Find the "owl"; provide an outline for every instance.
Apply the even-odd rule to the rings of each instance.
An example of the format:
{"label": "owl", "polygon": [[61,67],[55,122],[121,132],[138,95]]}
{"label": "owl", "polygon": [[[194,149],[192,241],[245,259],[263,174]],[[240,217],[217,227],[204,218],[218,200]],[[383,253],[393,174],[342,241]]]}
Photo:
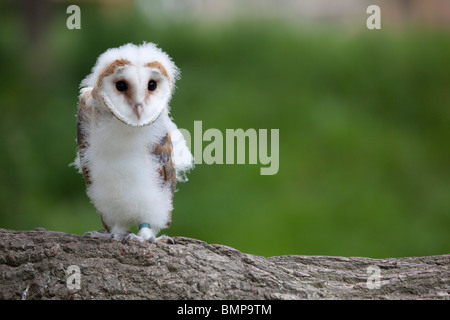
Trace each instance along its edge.
{"label": "owl", "polygon": [[[193,157],[182,134],[169,115],[170,110],[169,103],[180,72],[170,57],[153,43],[145,43],[141,45],[128,44],[108,50],[100,55],[91,73],[81,83],[77,117],[77,156],[74,164],[83,175],[87,188],[87,194],[98,212],[105,230],[85,232],[90,236],[117,239],[125,242],[131,239],[142,241],[172,241],[166,236],[156,237],[161,229],[169,227],[172,219],[173,197],[177,181],[185,181],[185,175],[193,166]],[[132,224],[138,226],[139,232],[135,234],[127,231]]]}

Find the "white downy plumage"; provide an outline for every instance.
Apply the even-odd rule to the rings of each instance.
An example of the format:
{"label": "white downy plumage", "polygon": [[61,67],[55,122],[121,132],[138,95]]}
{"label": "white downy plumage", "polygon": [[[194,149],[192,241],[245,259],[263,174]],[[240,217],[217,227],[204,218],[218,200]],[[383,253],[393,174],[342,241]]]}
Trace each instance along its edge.
{"label": "white downy plumage", "polygon": [[[87,194],[101,215],[104,225],[111,232],[105,236],[121,239],[135,238],[142,241],[148,239],[155,240],[156,234],[170,223],[173,191],[171,179],[161,175],[161,168],[169,171],[174,167],[176,179],[183,181],[184,174],[193,167],[193,158],[181,133],[169,115],[169,103],[179,71],[168,55],[151,43],[145,43],[140,46],[128,44],[121,47],[108,50],[99,57],[90,75],[82,81],[77,127],[78,131],[77,139],[79,147],[75,164],[84,175],[87,183]],[[137,236],[132,234],[126,236],[129,225],[143,225]],[[153,151],[158,145],[172,151],[171,154],[154,154]],[[104,236],[98,232],[88,232],[94,236]],[[172,140],[172,144],[167,144],[166,133]]]}

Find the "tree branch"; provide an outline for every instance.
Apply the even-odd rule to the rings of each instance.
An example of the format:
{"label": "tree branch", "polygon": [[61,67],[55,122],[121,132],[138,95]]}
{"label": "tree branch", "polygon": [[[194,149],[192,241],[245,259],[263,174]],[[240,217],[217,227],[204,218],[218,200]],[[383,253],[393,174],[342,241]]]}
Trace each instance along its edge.
{"label": "tree branch", "polygon": [[40,228],[30,231],[17,231],[0,229],[0,298],[5,299],[225,299],[450,299],[450,254],[437,256],[379,259],[356,257],[307,256],[291,255],[266,258],[244,253],[224,245],[210,244],[190,238],[174,237],[175,244],[127,243],[82,237],[78,235],[49,231]]}

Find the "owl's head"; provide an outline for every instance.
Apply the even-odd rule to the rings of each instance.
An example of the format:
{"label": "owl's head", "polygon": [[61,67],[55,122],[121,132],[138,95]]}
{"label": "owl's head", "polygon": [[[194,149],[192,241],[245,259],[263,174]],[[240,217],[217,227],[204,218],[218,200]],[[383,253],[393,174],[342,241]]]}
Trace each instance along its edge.
{"label": "owl's head", "polygon": [[164,109],[168,109],[168,104],[172,94],[179,71],[169,56],[152,43],[145,43],[141,45],[127,44],[117,48],[113,48],[100,55],[90,75],[81,82],[81,88],[93,87],[92,96],[101,103],[118,119],[128,125],[138,127],[147,125],[155,121]]}

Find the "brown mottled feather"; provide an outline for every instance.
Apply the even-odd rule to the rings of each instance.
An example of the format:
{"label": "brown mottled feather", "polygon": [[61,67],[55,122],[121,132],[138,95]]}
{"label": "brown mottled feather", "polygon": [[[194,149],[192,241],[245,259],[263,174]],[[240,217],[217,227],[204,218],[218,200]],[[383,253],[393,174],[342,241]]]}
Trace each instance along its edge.
{"label": "brown mottled feather", "polygon": [[[173,201],[173,195],[175,190],[176,180],[176,173],[174,163],[172,158],[173,154],[172,144],[170,135],[168,133],[162,138],[160,142],[153,147],[153,155],[155,155],[161,166],[159,173],[163,180],[164,184],[169,186],[171,190],[172,194],[171,200]],[[172,213],[170,210],[169,215],[169,221],[166,227],[169,227],[171,222],[172,217]]]}
{"label": "brown mottled feather", "polygon": [[162,64],[161,63],[157,61],[152,61],[154,62],[150,62],[145,65],[146,67],[155,68],[159,70],[163,76],[165,76],[169,81],[169,83],[171,83],[171,79],[169,74]]}
{"label": "brown mottled feather", "polygon": [[98,89],[102,87],[101,84],[104,78],[114,73],[116,68],[121,67],[128,65],[131,65],[131,62],[125,59],[117,59],[103,69],[99,76],[97,80],[97,83],[93,90],[94,97],[98,95]]}
{"label": "brown mottled feather", "polygon": [[[77,136],[78,152],[81,164],[83,159],[85,150],[89,145],[88,138],[89,133],[87,132],[87,128],[92,118],[93,114],[93,109],[88,107],[86,104],[86,100],[91,96],[92,90],[86,90],[80,97],[77,116]],[[82,166],[82,170],[84,179],[87,187],[91,186],[91,181],[89,172],[89,168]],[[110,232],[110,229],[105,223],[101,213],[100,215],[103,226],[107,232]]]}
{"label": "brown mottled feather", "polygon": [[[78,153],[81,162],[84,156],[84,152],[88,145],[88,140],[87,142],[88,134],[86,128],[88,123],[89,123],[92,116],[92,109],[87,107],[86,102],[90,95],[92,91],[85,91],[80,97],[77,116],[77,135]],[[86,167],[82,167],[83,175],[87,186],[91,185],[91,181],[89,175],[89,169]]]}

